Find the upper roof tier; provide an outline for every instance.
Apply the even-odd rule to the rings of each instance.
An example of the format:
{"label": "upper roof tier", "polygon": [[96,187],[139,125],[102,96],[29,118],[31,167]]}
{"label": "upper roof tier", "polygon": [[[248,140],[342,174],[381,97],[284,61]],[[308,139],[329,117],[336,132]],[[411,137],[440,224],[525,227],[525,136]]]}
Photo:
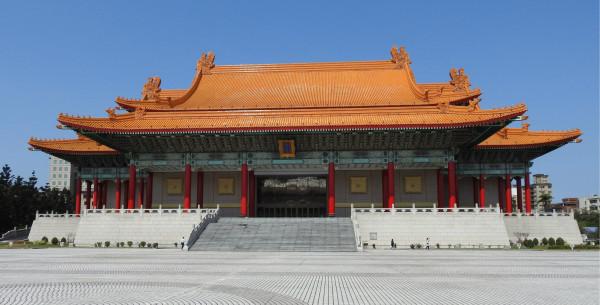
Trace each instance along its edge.
{"label": "upper roof tier", "polygon": [[560,146],[574,140],[580,142],[579,136],[583,133],[578,129],[562,131],[529,131],[529,124],[523,124],[521,128],[505,128],[494,134],[476,146],[477,149],[516,149],[535,148],[553,146]]}
{"label": "upper roof tier", "polygon": [[416,84],[410,65],[411,61],[404,48],[392,48],[390,60],[384,61],[333,62],[323,63],[265,64],[215,66],[213,53],[203,54],[198,62],[195,77],[189,89],[181,90],[161,90],[161,79],[152,76],[144,86],[141,99],[117,98],[116,102],[125,109],[131,110],[142,107],[147,111],[174,110],[243,109],[288,109],[292,108],[386,106],[411,105],[421,105],[445,103],[464,103],[481,95],[480,89],[471,89],[469,79],[462,69],[449,71],[451,80],[447,83]]}
{"label": "upper roof tier", "polygon": [[86,137],[80,135],[75,139],[44,139],[30,138],[28,144],[34,149],[41,150],[48,153],[78,155],[116,155],[121,153]]}

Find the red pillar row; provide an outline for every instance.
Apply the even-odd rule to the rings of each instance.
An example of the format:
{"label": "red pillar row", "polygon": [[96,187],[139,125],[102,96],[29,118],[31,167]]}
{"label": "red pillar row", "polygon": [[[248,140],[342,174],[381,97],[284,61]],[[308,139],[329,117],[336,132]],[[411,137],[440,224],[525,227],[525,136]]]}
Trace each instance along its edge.
{"label": "red pillar row", "polygon": [[75,190],[76,195],[75,210],[75,214],[79,215],[81,211],[81,194],[82,182],[80,177],[78,177],[76,181],[76,192]]}
{"label": "red pillar row", "polygon": [[480,174],[479,179],[479,203],[481,208],[484,208],[485,206],[485,176],[482,174]]}
{"label": "red pillar row", "polygon": [[190,209],[191,207],[191,166],[190,164],[186,164],[185,166],[184,179],[184,209]]}
{"label": "red pillar row", "polygon": [[327,184],[328,194],[327,215],[331,217],[335,216],[335,167],[333,162],[330,162],[328,166],[328,182]]}
{"label": "red pillar row", "polygon": [[510,174],[506,174],[505,181],[505,198],[505,209],[506,213],[512,213],[512,204],[511,179]]}
{"label": "red pillar row", "polygon": [[247,196],[248,198],[248,167],[246,163],[244,162],[241,167],[241,187],[240,208],[240,216],[243,217],[247,217],[248,215],[247,210],[248,212],[248,201]]}
{"label": "red pillar row", "polygon": [[505,203],[504,205],[505,199],[504,192],[505,188],[504,183],[504,179],[501,177],[497,177],[498,196],[498,204],[500,205],[501,209],[504,209]]}
{"label": "red pillar row", "polygon": [[128,189],[127,208],[129,209],[133,209],[135,208],[135,204],[136,182],[136,168],[133,164],[129,166],[129,174]]}
{"label": "red pillar row", "polygon": [[395,170],[394,163],[392,162],[388,162],[387,167],[387,171],[388,193],[388,197],[387,204],[386,208],[391,208],[393,204],[394,206],[395,200]]}
{"label": "red pillar row", "polygon": [[456,169],[456,163],[453,161],[449,161],[448,164],[448,182],[449,194],[448,207],[450,208],[454,208],[457,202],[457,196]]}
{"label": "red pillar row", "polygon": [[248,196],[249,213],[248,213],[250,217],[254,217],[255,215],[255,184],[256,180],[255,179],[254,171],[249,171],[249,183],[248,181],[249,187],[249,198]]}
{"label": "red pillar row", "polygon": [[530,179],[528,171],[525,175],[525,209],[527,214],[531,213],[531,198]]}
{"label": "red pillar row", "polygon": [[115,209],[120,210],[121,208],[121,189],[122,185],[120,177],[117,177],[115,183]]}
{"label": "red pillar row", "polygon": [[198,171],[197,174],[197,186],[196,201],[197,207],[202,209],[203,207],[203,193],[204,195],[203,189],[204,185],[203,181],[204,176],[202,171]]}
{"label": "red pillar row", "polygon": [[525,211],[525,207],[523,206],[522,189],[521,177],[515,177],[516,181],[517,202],[517,209],[519,209],[521,211]]}

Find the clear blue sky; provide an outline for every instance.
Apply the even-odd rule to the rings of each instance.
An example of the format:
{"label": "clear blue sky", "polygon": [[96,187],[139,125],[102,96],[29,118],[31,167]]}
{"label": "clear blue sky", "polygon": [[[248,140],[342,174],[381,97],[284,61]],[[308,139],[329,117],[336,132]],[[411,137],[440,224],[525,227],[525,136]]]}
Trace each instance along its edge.
{"label": "clear blue sky", "polygon": [[535,161],[533,171],[549,174],[554,185],[556,201],[565,196],[581,196],[599,192],[599,153],[598,1],[484,1],[394,1],[236,1],[13,1],[0,3],[0,85],[2,112],[0,162],[10,164],[16,173],[27,176],[35,170],[43,183],[47,181],[48,156],[40,152],[28,152],[26,143],[29,137],[73,137],[72,132],[55,129],[57,113],[107,116],[103,110],[112,105],[116,96],[137,97],[147,76],[162,76],[164,88],[186,88],[191,83],[196,61],[202,51],[215,50],[217,64],[366,60],[388,59],[391,45],[405,45],[410,54],[417,82],[447,81],[450,67],[464,67],[473,85],[483,90],[483,108],[493,108],[524,102],[528,105],[531,129],[561,129],[580,128],[584,132],[582,144],[570,144]]}

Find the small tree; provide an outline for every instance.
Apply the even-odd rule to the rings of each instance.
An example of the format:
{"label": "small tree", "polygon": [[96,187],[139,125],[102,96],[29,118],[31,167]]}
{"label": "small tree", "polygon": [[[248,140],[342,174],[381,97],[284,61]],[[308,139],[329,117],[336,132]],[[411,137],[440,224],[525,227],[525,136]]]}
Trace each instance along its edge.
{"label": "small tree", "polygon": [[110,248],[110,243],[111,245],[110,241],[105,241],[104,244],[104,246],[108,248],[109,246]]}
{"label": "small tree", "polygon": [[138,245],[139,247],[144,248],[146,246],[146,242],[145,241],[141,241]]}
{"label": "small tree", "polygon": [[548,244],[548,239],[545,237],[544,237],[541,242],[543,246],[549,245]]}
{"label": "small tree", "polygon": [[555,246],[556,244],[556,242],[554,238],[552,237],[548,239],[548,245],[551,246]]}
{"label": "small tree", "polygon": [[59,239],[57,237],[53,237],[51,241],[52,245],[58,245],[59,243]]}
{"label": "small tree", "polygon": [[42,245],[43,244],[47,244],[48,242],[48,238],[45,236],[43,236],[41,240]]}
{"label": "small tree", "polygon": [[128,247],[132,247],[133,243],[132,241],[127,241],[127,243]]}
{"label": "small tree", "polygon": [[566,243],[563,238],[560,237],[556,239],[556,245],[560,246],[564,246]]}
{"label": "small tree", "polygon": [[538,246],[539,244],[539,240],[536,238],[533,239],[533,244],[534,246]]}
{"label": "small tree", "polygon": [[543,192],[545,193],[540,194],[540,196],[538,200],[538,211],[542,206],[544,210],[546,210],[550,209],[551,203],[553,198],[550,194]]}

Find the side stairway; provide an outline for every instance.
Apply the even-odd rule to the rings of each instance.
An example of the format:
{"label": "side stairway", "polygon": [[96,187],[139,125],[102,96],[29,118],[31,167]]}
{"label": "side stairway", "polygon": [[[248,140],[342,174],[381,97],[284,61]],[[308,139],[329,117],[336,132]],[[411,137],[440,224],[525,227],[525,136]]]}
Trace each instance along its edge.
{"label": "side stairway", "polygon": [[244,218],[222,217],[215,223],[210,223],[194,244],[189,249],[193,251],[300,251],[304,252],[311,251],[356,251],[355,239],[353,225],[350,218]]}

